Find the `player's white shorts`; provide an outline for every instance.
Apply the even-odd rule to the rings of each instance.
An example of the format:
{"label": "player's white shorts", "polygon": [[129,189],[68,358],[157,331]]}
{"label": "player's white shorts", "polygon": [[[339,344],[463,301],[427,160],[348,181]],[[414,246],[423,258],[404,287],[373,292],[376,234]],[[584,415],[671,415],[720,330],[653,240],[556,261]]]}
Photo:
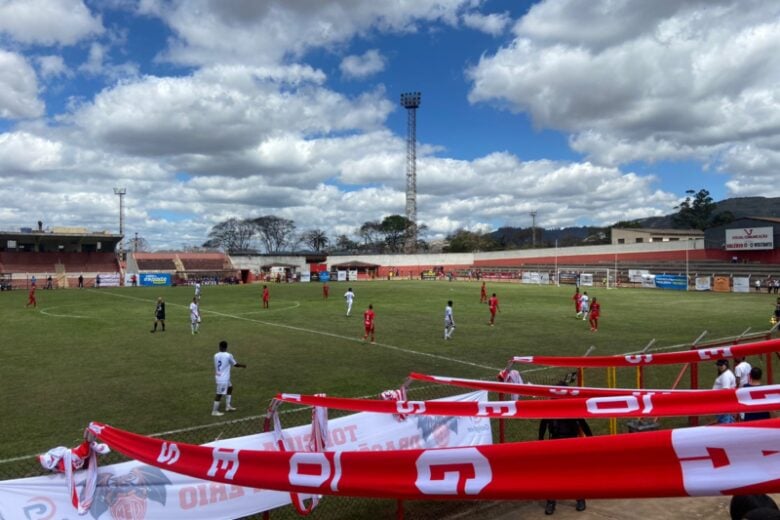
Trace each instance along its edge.
{"label": "player's white shorts", "polygon": [[217,383],[216,386],[216,395],[226,395],[228,391],[228,388],[231,386],[229,382],[227,383]]}

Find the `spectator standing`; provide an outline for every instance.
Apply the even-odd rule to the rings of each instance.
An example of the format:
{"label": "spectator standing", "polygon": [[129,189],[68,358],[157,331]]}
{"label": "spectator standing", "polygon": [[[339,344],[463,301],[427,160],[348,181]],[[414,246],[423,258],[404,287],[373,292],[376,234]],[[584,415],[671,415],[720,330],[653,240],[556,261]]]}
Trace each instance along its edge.
{"label": "spectator standing", "polygon": [[735,356],[734,360],[735,362],[734,373],[736,381],[736,387],[738,388],[743,387],[748,384],[752,367],[746,360],[745,356]]}
{"label": "spectator standing", "polygon": [[101,280],[101,278],[99,272],[96,276],[95,281],[95,287],[99,289],[100,288]]}
{"label": "spectator standing", "polygon": [[[752,367],[749,376],[749,382],[742,386],[749,387],[761,386],[762,370],[760,367]],[[767,411],[763,412],[745,412],[743,419],[745,421],[749,421],[767,419],[771,418],[770,412]]]}
{"label": "spectator standing", "polygon": [[[543,419],[540,423],[538,437],[539,440],[544,440],[549,430],[549,439],[553,439],[574,438],[582,435],[587,436],[592,436],[592,432],[589,426],[585,420],[581,419]],[[556,507],[556,500],[552,500],[548,499],[545,508],[545,515],[552,515]],[[576,511],[584,511],[586,508],[586,503],[584,499],[578,499],[576,502]],[[567,385],[566,381],[562,381],[557,384],[562,387]]]}
{"label": "spectator standing", "polygon": [[84,279],[83,274],[80,274],[78,278],[78,288],[84,288]]}
{"label": "spectator standing", "polygon": [[[730,369],[728,360],[724,359],[719,359],[716,363],[718,374],[713,385],[713,390],[724,389],[736,389],[736,379],[733,373]],[[734,416],[730,414],[717,415],[717,423],[725,424],[726,423],[734,423]]]}

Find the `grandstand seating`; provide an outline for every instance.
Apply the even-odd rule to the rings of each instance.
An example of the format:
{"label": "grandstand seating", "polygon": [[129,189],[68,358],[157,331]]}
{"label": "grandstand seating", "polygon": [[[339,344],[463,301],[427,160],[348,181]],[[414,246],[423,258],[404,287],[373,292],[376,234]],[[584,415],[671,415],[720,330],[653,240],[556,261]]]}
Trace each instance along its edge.
{"label": "grandstand seating", "polygon": [[174,271],[178,269],[172,258],[136,258],[136,262],[140,271]]}
{"label": "grandstand seating", "polygon": [[181,257],[181,261],[186,271],[221,271],[225,269],[225,258],[191,258]]}

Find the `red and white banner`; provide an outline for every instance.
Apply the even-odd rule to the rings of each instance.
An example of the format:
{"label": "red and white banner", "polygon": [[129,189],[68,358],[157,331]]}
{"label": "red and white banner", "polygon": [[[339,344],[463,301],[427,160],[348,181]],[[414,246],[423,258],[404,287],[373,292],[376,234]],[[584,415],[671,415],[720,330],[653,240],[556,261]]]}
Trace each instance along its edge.
{"label": "red and white banner", "polygon": [[667,394],[678,393],[694,393],[708,390],[692,390],[688,389],[680,390],[656,389],[604,388],[546,385],[489,381],[411,373],[408,377],[413,380],[431,382],[460,387],[509,394],[516,394],[537,397],[597,397],[623,395],[638,395],[648,393],[663,393]]}
{"label": "red and white banner", "polygon": [[750,356],[780,351],[780,339],[773,339],[764,341],[735,345],[699,349],[679,352],[634,354],[625,355],[568,357],[560,356],[521,356],[513,357],[511,361],[518,363],[566,367],[625,367],[645,365],[660,365],[694,363],[727,359],[739,356]]}
{"label": "red and white banner", "polygon": [[547,400],[461,402],[431,401],[392,401],[328,397],[294,394],[277,394],[277,400],[304,405],[354,411],[393,414],[503,418],[547,419],[562,418],[658,417],[725,414],[729,413],[771,411],[780,409],[780,384],[735,389],[715,390],[668,394],[642,393],[638,395],[625,395]]}
{"label": "red and white banner", "polygon": [[[89,520],[226,520],[248,516],[290,504],[290,492],[248,488],[232,483],[221,484],[168,471],[182,455],[175,443],[166,443],[166,449],[155,456],[156,463],[151,466],[141,462],[129,462],[99,467],[94,500],[89,511]],[[327,434],[327,450],[378,451],[472,446],[493,443],[489,419],[414,416],[401,423],[388,414],[353,414],[328,421]],[[77,518],[76,510],[72,504],[65,478],[61,473],[46,476],[0,481],[0,519],[48,519]],[[202,446],[207,451],[257,450],[268,453],[278,452],[273,432],[259,434],[222,440]],[[283,429],[283,439],[288,452],[306,452],[313,426],[307,425]],[[447,399],[487,400],[487,392],[470,392]],[[87,472],[74,472],[77,489],[82,489]]]}
{"label": "red and white banner", "polygon": [[664,497],[697,495],[780,493],[780,420],[768,420],[737,425],[704,427],[641,433],[459,448],[353,452],[275,452],[190,445],[141,436],[98,423],[91,423],[90,428],[100,440],[115,450],[144,463],[198,478],[238,486],[311,494],[357,496],[402,499],[478,499],[482,500]]}

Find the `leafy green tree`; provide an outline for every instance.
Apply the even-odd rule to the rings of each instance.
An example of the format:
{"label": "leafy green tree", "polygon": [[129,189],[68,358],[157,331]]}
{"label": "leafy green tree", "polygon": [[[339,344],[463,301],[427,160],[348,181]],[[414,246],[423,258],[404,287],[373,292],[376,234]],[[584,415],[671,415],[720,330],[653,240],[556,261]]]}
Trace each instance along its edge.
{"label": "leafy green tree", "polygon": [[403,249],[409,228],[413,225],[406,217],[399,215],[391,215],[384,218],[381,224],[381,231],[384,236],[384,241],[389,251],[394,253],[403,251]]}
{"label": "leafy green tree", "polygon": [[448,245],[443,248],[444,252],[462,252],[489,251],[499,249],[500,244],[488,235],[460,229],[448,236],[447,239]]}
{"label": "leafy green tree", "polygon": [[702,189],[697,192],[690,190],[686,190],[687,198],[677,207],[678,213],[673,216],[673,221],[677,226],[685,228],[703,230],[710,226],[712,218],[717,205],[710,196],[709,191],[705,189]]}

